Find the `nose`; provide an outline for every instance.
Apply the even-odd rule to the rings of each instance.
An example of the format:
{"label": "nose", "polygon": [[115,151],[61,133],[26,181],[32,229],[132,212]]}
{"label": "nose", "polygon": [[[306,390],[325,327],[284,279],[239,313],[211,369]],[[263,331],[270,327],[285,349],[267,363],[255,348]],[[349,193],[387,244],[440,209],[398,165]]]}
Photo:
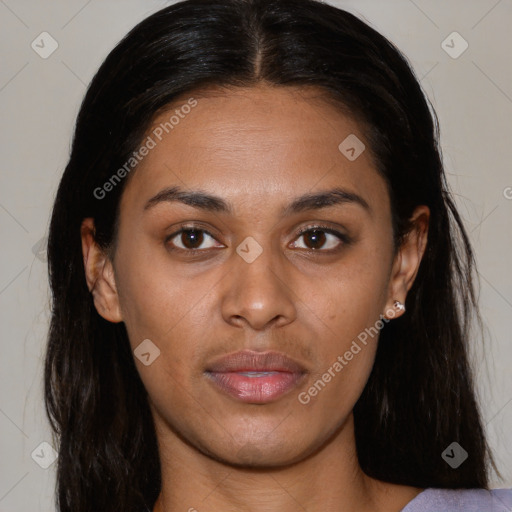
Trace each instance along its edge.
{"label": "nose", "polygon": [[253,261],[249,263],[235,252],[231,259],[232,270],[222,281],[222,314],[225,321],[230,324],[237,327],[249,327],[258,331],[267,329],[272,325],[276,327],[281,327],[294,321],[297,313],[292,288],[286,278],[285,259],[278,254],[271,254],[271,249],[264,249],[262,253]]}

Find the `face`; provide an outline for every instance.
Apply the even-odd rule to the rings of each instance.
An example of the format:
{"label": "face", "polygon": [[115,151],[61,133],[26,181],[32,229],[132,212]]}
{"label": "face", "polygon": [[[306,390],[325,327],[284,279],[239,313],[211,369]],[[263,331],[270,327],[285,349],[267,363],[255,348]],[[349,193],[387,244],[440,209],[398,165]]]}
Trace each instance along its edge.
{"label": "face", "polygon": [[[160,434],[182,439],[203,454],[233,464],[278,465],[298,461],[318,448],[347,422],[370,374],[379,336],[367,334],[398,299],[404,303],[424,250],[424,238],[415,238],[394,254],[389,196],[383,177],[378,174],[359,124],[322,101],[314,90],[260,87],[188,96],[157,117],[147,135],[156,142],[129,178],[121,199],[119,231],[113,262],[102,256],[83,229],[83,244],[89,282],[98,312],[112,322],[124,321],[133,351],[143,346],[147,364],[134,357]],[[236,358],[222,365],[223,358],[241,351],[263,355],[273,351],[290,358]],[[181,111],[179,122],[161,136],[161,123],[167,122],[175,109]],[[198,101],[194,108],[179,109],[191,96]],[[355,135],[367,148],[354,160],[360,146],[354,146]],[[350,135],[353,145],[338,147]]]}

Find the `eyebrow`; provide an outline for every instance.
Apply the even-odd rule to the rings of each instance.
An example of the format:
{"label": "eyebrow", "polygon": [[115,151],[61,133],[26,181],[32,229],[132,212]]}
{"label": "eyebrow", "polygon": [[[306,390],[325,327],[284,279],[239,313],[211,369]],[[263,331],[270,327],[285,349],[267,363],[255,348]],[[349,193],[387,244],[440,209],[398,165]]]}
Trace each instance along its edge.
{"label": "eyebrow", "polygon": [[[281,212],[281,216],[286,216],[296,213],[312,210],[316,210],[340,204],[352,204],[360,206],[370,214],[372,213],[371,207],[362,197],[355,193],[341,188],[337,187],[329,190],[305,194],[296,198],[288,205],[283,208]],[[187,191],[182,189],[178,186],[173,186],[162,190],[146,202],[143,210],[148,210],[158,204],[172,202],[180,202],[193,207],[207,211],[211,211],[229,214],[232,214],[234,210],[231,204],[220,197],[198,190]]]}
{"label": "eyebrow", "polygon": [[177,186],[163,189],[146,202],[143,210],[147,210],[158,204],[165,202],[180,202],[196,208],[202,209],[206,211],[215,211],[225,213],[232,213],[233,209],[224,199],[199,190],[186,191]]}

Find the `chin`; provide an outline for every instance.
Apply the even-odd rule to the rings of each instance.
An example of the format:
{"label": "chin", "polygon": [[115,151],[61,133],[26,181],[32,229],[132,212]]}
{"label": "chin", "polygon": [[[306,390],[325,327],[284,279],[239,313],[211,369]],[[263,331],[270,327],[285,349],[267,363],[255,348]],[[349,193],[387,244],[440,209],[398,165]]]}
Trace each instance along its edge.
{"label": "chin", "polygon": [[314,447],[309,447],[305,449],[301,449],[301,444],[292,440],[288,436],[287,440],[274,438],[270,444],[268,439],[264,439],[260,441],[248,441],[236,448],[231,443],[227,446],[218,447],[208,446],[201,449],[204,454],[226,465],[243,468],[253,469],[276,468],[291,465],[305,459],[310,454],[314,451]]}
{"label": "chin", "polygon": [[261,450],[256,446],[249,445],[241,448],[238,452],[228,454],[224,457],[213,454],[211,456],[224,464],[234,467],[250,469],[265,469],[282,467],[290,465],[301,460],[304,456],[298,455],[282,454],[276,453],[274,449],[271,454]]}

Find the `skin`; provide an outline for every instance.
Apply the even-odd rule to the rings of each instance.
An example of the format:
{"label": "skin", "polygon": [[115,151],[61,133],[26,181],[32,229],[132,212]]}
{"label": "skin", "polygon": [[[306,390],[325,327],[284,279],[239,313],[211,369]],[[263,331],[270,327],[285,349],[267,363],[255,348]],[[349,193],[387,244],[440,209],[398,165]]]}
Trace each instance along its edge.
{"label": "skin", "polygon": [[[381,315],[397,317],[404,313],[392,307],[396,299],[404,303],[418,270],[426,246],[429,211],[425,205],[417,207],[412,217],[414,228],[398,252],[393,249],[389,197],[384,180],[375,169],[369,147],[354,161],[349,161],[337,147],[351,133],[366,142],[358,123],[322,101],[317,90],[302,88],[273,88],[265,86],[190,94],[173,104],[171,111],[193,96],[199,104],[146,156],[128,180],[121,199],[119,235],[112,260],[95,244],[93,218],[82,223],[82,243],[86,276],[98,313],[111,322],[125,322],[132,349],[148,338],[160,349],[160,356],[149,367],[134,359],[148,393],[159,445],[163,484],[155,512],[196,511],[282,512],[340,510],[347,512],[399,511],[423,489],[386,483],[364,475],[357,461],[352,410],[364,388],[373,365],[378,340],[376,335],[307,405],[299,402],[297,393],[308,390],[366,328],[374,325]],[[202,373],[211,359],[246,348],[258,351],[278,350],[306,366],[308,373],[301,386],[273,402],[262,405],[241,402],[218,391]],[[362,196],[371,208],[370,212],[353,202],[282,216],[280,210],[299,195],[341,187]],[[233,213],[205,211],[179,202],[161,202],[145,210],[145,203],[163,189],[173,186],[215,194],[232,204]],[[197,224],[208,231],[192,258],[171,248],[188,242],[179,234],[166,242],[167,237],[180,229],[180,223]],[[296,235],[299,229],[319,222],[351,237],[349,245],[325,231],[326,239],[315,246],[308,235]],[[264,250],[251,264],[242,259],[235,249],[250,235]],[[157,116],[150,131],[170,117],[168,112]]]}

